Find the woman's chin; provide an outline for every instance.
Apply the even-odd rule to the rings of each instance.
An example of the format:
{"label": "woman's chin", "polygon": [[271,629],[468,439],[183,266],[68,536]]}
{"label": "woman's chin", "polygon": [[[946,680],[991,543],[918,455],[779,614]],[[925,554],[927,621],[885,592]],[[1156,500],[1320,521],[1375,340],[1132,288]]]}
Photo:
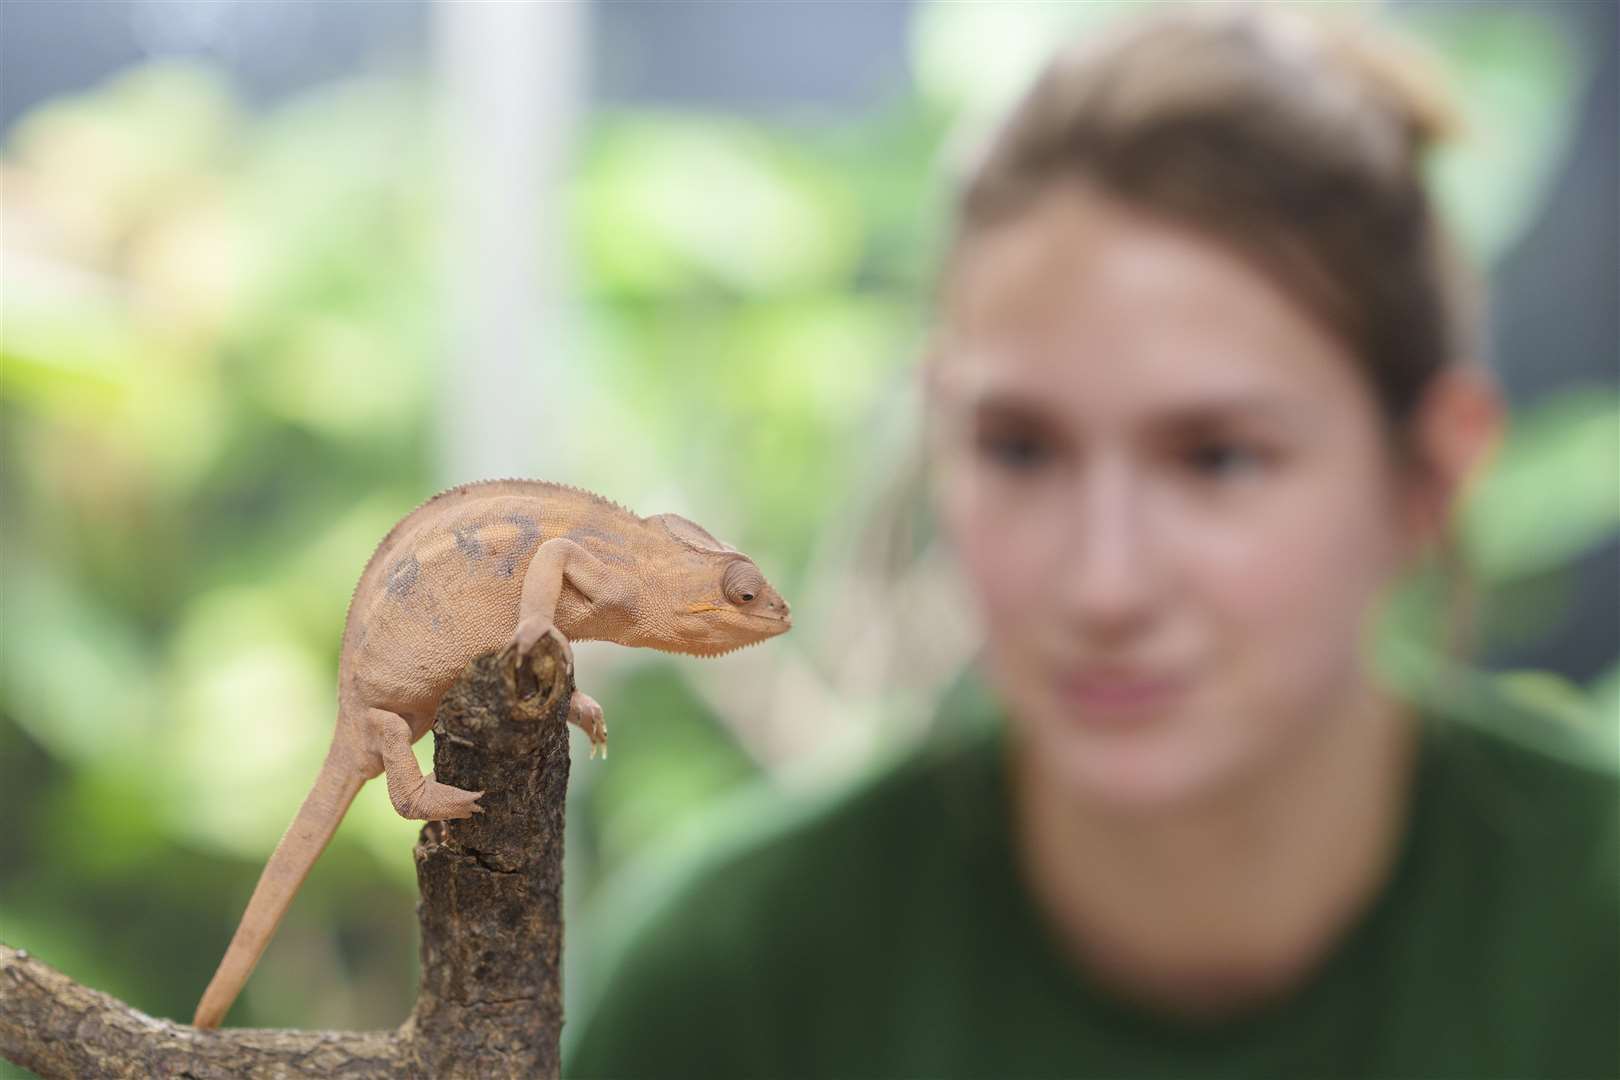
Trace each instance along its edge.
{"label": "woman's chin", "polygon": [[1233,772],[1232,747],[1218,746],[1190,713],[1168,714],[1128,724],[1075,717],[1067,706],[1050,708],[1022,734],[1027,762],[1076,801],[1107,812],[1146,814],[1170,811],[1196,804],[1223,788]]}

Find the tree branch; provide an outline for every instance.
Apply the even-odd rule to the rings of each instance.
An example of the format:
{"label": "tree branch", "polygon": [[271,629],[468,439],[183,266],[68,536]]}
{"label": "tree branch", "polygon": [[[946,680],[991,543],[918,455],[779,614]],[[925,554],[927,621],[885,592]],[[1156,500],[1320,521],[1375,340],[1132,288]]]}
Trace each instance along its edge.
{"label": "tree branch", "polygon": [[443,783],[484,792],[482,814],[458,821],[428,823],[416,848],[420,901],[422,978],[416,1007],[404,1030],[432,1035],[412,1038],[414,1060],[423,1076],[479,1075],[558,1076],[562,1008],[560,991],[562,862],[565,797],[569,772],[566,714],[573,683],[554,640],[548,635],[532,663],[516,667],[507,653],[482,657],[469,666],[438,708],[435,730],[435,774]]}
{"label": "tree branch", "polygon": [[467,1077],[491,1075],[558,1077],[562,1012],[560,986],[562,850],[568,763],[567,707],[574,685],[555,642],[548,635],[525,664],[516,665],[511,648],[474,659],[441,703],[435,721],[435,774],[443,783],[484,792],[481,815],[460,821],[427,823],[415,848],[420,894],[422,978],[413,1014],[393,1032],[315,1032],[251,1029],[204,1030],[147,1015],[106,994],[81,986],[23,951],[0,944],[0,1055],[45,1077],[189,1077]]}

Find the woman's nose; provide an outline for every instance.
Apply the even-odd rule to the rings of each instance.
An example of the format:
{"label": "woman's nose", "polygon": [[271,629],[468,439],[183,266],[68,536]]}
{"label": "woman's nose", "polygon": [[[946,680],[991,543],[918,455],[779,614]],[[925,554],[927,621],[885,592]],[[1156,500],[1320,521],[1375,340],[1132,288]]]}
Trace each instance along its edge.
{"label": "woman's nose", "polygon": [[1063,553],[1060,582],[1054,583],[1071,615],[1081,622],[1103,631],[1139,620],[1151,603],[1156,587],[1153,542],[1146,520],[1145,492],[1125,473],[1109,477],[1097,477],[1076,499],[1069,540]]}

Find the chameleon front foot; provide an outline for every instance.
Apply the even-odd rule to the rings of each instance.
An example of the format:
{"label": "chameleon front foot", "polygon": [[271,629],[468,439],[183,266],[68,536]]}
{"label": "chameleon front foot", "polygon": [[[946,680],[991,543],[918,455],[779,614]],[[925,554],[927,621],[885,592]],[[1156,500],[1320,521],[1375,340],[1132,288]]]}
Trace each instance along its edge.
{"label": "chameleon front foot", "polygon": [[552,621],[537,617],[529,617],[521,620],[515,630],[514,639],[517,657],[521,660],[529,655],[542,637],[551,636],[557,643],[564,659],[565,669],[571,673],[574,669],[574,662],[570,643]]}
{"label": "chameleon front foot", "polygon": [[599,747],[605,760],[607,754],[607,729],[601,706],[592,698],[580,691],[575,690],[570,700],[567,722],[577,725],[591,740],[591,758],[595,757]]}

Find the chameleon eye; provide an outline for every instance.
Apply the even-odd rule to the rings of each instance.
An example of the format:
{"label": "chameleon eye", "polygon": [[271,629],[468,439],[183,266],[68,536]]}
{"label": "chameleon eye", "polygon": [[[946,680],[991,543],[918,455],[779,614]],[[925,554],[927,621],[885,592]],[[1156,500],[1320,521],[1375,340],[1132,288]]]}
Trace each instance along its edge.
{"label": "chameleon eye", "polygon": [[728,601],[735,604],[742,604],[750,602],[757,596],[762,586],[762,580],[756,568],[746,561],[736,560],[725,571],[722,582],[722,589]]}

